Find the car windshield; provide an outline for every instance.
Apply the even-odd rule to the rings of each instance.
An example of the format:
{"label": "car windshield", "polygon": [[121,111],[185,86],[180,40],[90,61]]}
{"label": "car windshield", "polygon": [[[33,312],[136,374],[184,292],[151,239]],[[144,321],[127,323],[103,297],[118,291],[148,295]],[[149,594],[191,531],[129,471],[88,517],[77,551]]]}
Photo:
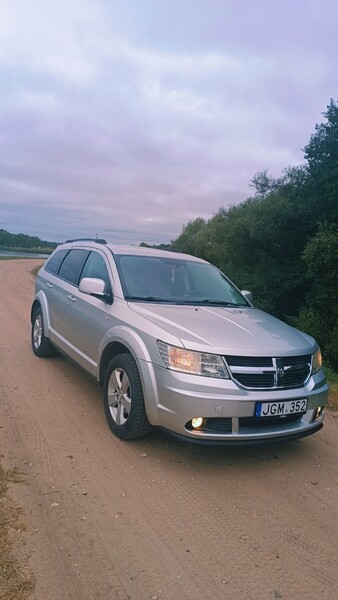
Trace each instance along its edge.
{"label": "car windshield", "polygon": [[201,305],[228,306],[251,306],[236,287],[215,267],[208,263],[168,257],[153,257],[129,255],[115,255],[116,262],[120,277],[125,299],[132,301]]}

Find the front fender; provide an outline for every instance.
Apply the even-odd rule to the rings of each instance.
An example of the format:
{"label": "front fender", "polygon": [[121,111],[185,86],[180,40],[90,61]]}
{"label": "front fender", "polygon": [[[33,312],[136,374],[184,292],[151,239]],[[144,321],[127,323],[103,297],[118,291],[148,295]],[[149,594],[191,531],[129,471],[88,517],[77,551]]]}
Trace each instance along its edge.
{"label": "front fender", "polygon": [[106,332],[101,342],[99,350],[99,363],[106,347],[113,342],[120,343],[128,348],[135,361],[143,360],[147,362],[151,362],[151,358],[148,350],[141,336],[134,330],[126,326],[118,325]]}
{"label": "front fender", "polygon": [[159,420],[157,407],[159,403],[159,396],[152,358],[144,341],[138,332],[124,325],[119,325],[110,329],[104,336],[100,345],[98,365],[98,379],[101,380],[101,361],[105,362],[104,354],[110,344],[120,344],[127,349],[133,357],[138,367],[142,383],[144,395],[144,399],[147,416],[151,425],[159,425]]}

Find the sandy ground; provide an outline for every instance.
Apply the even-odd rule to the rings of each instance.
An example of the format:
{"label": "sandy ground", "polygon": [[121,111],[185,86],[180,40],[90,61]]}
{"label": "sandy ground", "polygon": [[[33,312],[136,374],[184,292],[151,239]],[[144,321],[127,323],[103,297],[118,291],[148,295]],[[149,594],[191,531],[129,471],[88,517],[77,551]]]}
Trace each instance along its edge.
{"label": "sandy ground", "polygon": [[30,311],[34,282],[30,270],[39,262],[35,260],[0,261],[0,448],[7,468],[15,465],[27,474],[26,482],[12,488],[16,500],[24,509],[26,547],[37,584],[31,597],[35,600],[203,600],[207,599],[252,600],[338,600],[338,417],[338,413],[327,413],[325,428],[310,438],[285,444],[245,448],[208,448],[181,443],[158,432],[141,441],[126,443],[114,438],[105,422],[99,388],[94,380],[61,356],[50,359],[35,358],[30,347]]}

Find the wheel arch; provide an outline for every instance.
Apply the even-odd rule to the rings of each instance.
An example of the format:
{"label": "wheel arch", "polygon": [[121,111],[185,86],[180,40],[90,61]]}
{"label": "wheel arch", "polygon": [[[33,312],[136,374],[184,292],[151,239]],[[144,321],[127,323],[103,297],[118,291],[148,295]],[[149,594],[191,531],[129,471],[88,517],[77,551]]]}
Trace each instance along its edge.
{"label": "wheel arch", "polygon": [[31,314],[30,318],[31,320],[31,324],[33,324],[33,317],[36,310],[36,309],[41,307],[40,303],[38,299],[35,299],[32,305],[31,310]]}
{"label": "wheel arch", "polygon": [[35,312],[37,308],[41,308],[43,321],[43,325],[44,333],[45,337],[49,338],[50,322],[50,316],[48,306],[47,299],[44,293],[40,290],[36,296],[33,302],[31,309],[31,323],[33,323],[33,317]]}
{"label": "wheel arch", "polygon": [[101,355],[98,372],[98,379],[101,384],[103,383],[104,377],[109,363],[113,358],[119,354],[128,354],[132,355],[135,361],[135,358],[129,348],[124,344],[118,341],[110,341],[106,346],[103,351]]}
{"label": "wheel arch", "polygon": [[102,341],[97,370],[97,378],[101,385],[103,384],[105,373],[109,363],[113,357],[119,354],[130,354],[134,360],[138,368],[143,388],[145,407],[149,422],[154,425],[158,424],[158,415],[157,406],[159,403],[159,398],[153,363],[143,338],[135,331],[125,326],[124,326],[117,326],[108,332]]}
{"label": "wheel arch", "polygon": [[[108,424],[113,433],[122,440],[131,440],[140,438],[146,436],[151,430],[151,425],[148,419],[145,405],[143,388],[138,367],[131,354],[125,352],[122,354],[118,354],[113,358],[109,364],[103,390],[104,408]],[[112,386],[109,395],[110,383],[112,380]],[[123,379],[120,378],[122,372]]]}

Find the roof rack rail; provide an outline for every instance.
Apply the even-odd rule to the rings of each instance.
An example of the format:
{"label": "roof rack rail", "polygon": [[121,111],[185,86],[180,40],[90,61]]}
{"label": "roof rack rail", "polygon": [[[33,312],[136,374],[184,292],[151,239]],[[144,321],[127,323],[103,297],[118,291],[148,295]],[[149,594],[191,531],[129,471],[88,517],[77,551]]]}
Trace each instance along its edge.
{"label": "roof rack rail", "polygon": [[78,238],[76,239],[72,239],[66,240],[65,244],[66,243],[78,242],[85,241],[91,241],[100,244],[107,244],[107,242],[105,239],[99,238]]}
{"label": "roof rack rail", "polygon": [[170,252],[182,253],[184,252],[180,249],[174,247],[166,248],[162,248],[158,247],[158,249]]}

